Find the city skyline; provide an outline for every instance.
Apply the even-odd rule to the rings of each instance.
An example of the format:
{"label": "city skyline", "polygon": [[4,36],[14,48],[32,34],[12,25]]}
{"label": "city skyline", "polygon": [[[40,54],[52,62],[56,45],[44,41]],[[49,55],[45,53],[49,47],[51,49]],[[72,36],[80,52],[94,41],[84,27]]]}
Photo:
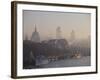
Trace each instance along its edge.
{"label": "city skyline", "polygon": [[[23,29],[24,33],[23,31],[24,36],[23,36],[25,40],[25,36],[27,35],[29,39],[31,38],[33,31],[34,33],[35,25],[40,36],[41,40],[50,39],[50,38],[53,39],[53,38],[55,39],[57,35],[56,34],[56,30],[59,26],[61,29],[61,34],[62,38],[69,39],[72,31],[73,29],[75,32],[76,37],[77,35],[77,39],[84,39],[88,38],[89,35],[90,37],[90,14],[76,13],[65,13],[55,12],[39,11],[28,11],[26,10],[24,11],[23,12],[24,15],[23,18],[24,27],[23,25],[24,31]],[[56,14],[57,13],[59,14]]]}

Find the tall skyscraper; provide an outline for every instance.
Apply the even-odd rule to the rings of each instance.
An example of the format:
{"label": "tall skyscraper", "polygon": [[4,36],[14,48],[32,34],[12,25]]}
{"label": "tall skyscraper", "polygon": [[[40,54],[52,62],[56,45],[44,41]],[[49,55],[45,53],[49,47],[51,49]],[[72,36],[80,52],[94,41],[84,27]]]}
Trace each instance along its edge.
{"label": "tall skyscraper", "polygon": [[57,27],[56,32],[56,39],[61,39],[62,38],[61,33],[61,28],[59,27]]}
{"label": "tall skyscraper", "polygon": [[36,26],[35,24],[35,29],[33,33],[32,34],[31,40],[34,42],[40,42],[40,37],[36,27]]}

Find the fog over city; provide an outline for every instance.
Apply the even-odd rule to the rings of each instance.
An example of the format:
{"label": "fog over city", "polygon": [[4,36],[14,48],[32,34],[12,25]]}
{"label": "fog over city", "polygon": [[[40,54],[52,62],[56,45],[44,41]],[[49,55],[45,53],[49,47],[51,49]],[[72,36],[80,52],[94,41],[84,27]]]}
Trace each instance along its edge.
{"label": "fog over city", "polygon": [[62,67],[66,67],[85,66],[90,66],[91,64],[91,27],[90,29],[91,25],[91,15],[86,13],[78,13],[64,12],[60,12],[42,11],[36,11],[24,10],[23,13],[23,69],[27,69],[44,68],[49,68]]}
{"label": "fog over city", "polygon": [[41,40],[52,39],[56,38],[56,31],[57,27],[60,27],[61,29],[61,34],[63,38],[68,39],[70,38],[70,35],[73,29],[75,33],[75,35],[77,38],[78,39],[87,39],[90,35],[90,28],[91,24],[90,26],[91,23],[90,14],[84,13],[70,13],[72,12],[68,13],[60,12],[42,11],[38,11],[24,10],[23,13],[23,29],[24,27],[23,34],[24,34],[23,36],[24,38],[22,39],[24,39],[26,35],[27,35],[29,39],[31,38],[33,31],[34,33],[35,27],[36,27],[41,39]]}

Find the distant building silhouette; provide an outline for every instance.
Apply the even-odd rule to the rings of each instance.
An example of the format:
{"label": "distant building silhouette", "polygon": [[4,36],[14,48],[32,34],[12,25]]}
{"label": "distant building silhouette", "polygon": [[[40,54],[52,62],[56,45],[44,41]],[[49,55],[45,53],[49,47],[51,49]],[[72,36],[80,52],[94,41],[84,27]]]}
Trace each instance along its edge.
{"label": "distant building silhouette", "polygon": [[25,36],[25,40],[28,40],[28,36],[26,34]]}
{"label": "distant building silhouette", "polygon": [[51,39],[53,40],[49,40],[48,43],[48,44],[52,44],[50,45],[52,46],[59,49],[67,49],[69,45],[68,46],[68,41],[65,39]]}
{"label": "distant building silhouette", "polygon": [[56,39],[61,39],[62,38],[61,33],[61,28],[59,27],[57,27],[56,32]]}
{"label": "distant building silhouette", "polygon": [[70,40],[71,42],[75,41],[76,37],[75,35],[75,31],[73,29],[70,34]]}
{"label": "distant building silhouette", "polygon": [[36,25],[35,24],[35,29],[33,33],[32,34],[31,41],[36,42],[40,42],[40,37],[38,32],[37,31]]}

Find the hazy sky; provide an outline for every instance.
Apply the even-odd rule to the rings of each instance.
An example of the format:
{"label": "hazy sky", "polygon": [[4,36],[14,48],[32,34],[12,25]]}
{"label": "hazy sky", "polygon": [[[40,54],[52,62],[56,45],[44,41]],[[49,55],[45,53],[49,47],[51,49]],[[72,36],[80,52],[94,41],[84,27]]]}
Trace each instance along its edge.
{"label": "hazy sky", "polygon": [[74,30],[75,32],[76,38],[78,39],[83,38],[87,38],[90,34],[90,28],[91,20],[90,22],[91,18],[90,20],[91,16],[90,18],[91,15],[90,14],[82,13],[71,13],[57,12],[53,12],[49,11],[51,12],[45,11],[38,11],[24,10],[23,13],[23,29],[24,27],[23,34],[24,38],[26,34],[27,35],[29,39],[30,39],[30,38],[32,34],[33,31],[34,33],[35,24],[37,28],[38,33],[39,32],[41,40],[51,38],[56,38],[56,29],[59,25],[61,28],[62,37],[68,39],[70,36],[71,31]]}

